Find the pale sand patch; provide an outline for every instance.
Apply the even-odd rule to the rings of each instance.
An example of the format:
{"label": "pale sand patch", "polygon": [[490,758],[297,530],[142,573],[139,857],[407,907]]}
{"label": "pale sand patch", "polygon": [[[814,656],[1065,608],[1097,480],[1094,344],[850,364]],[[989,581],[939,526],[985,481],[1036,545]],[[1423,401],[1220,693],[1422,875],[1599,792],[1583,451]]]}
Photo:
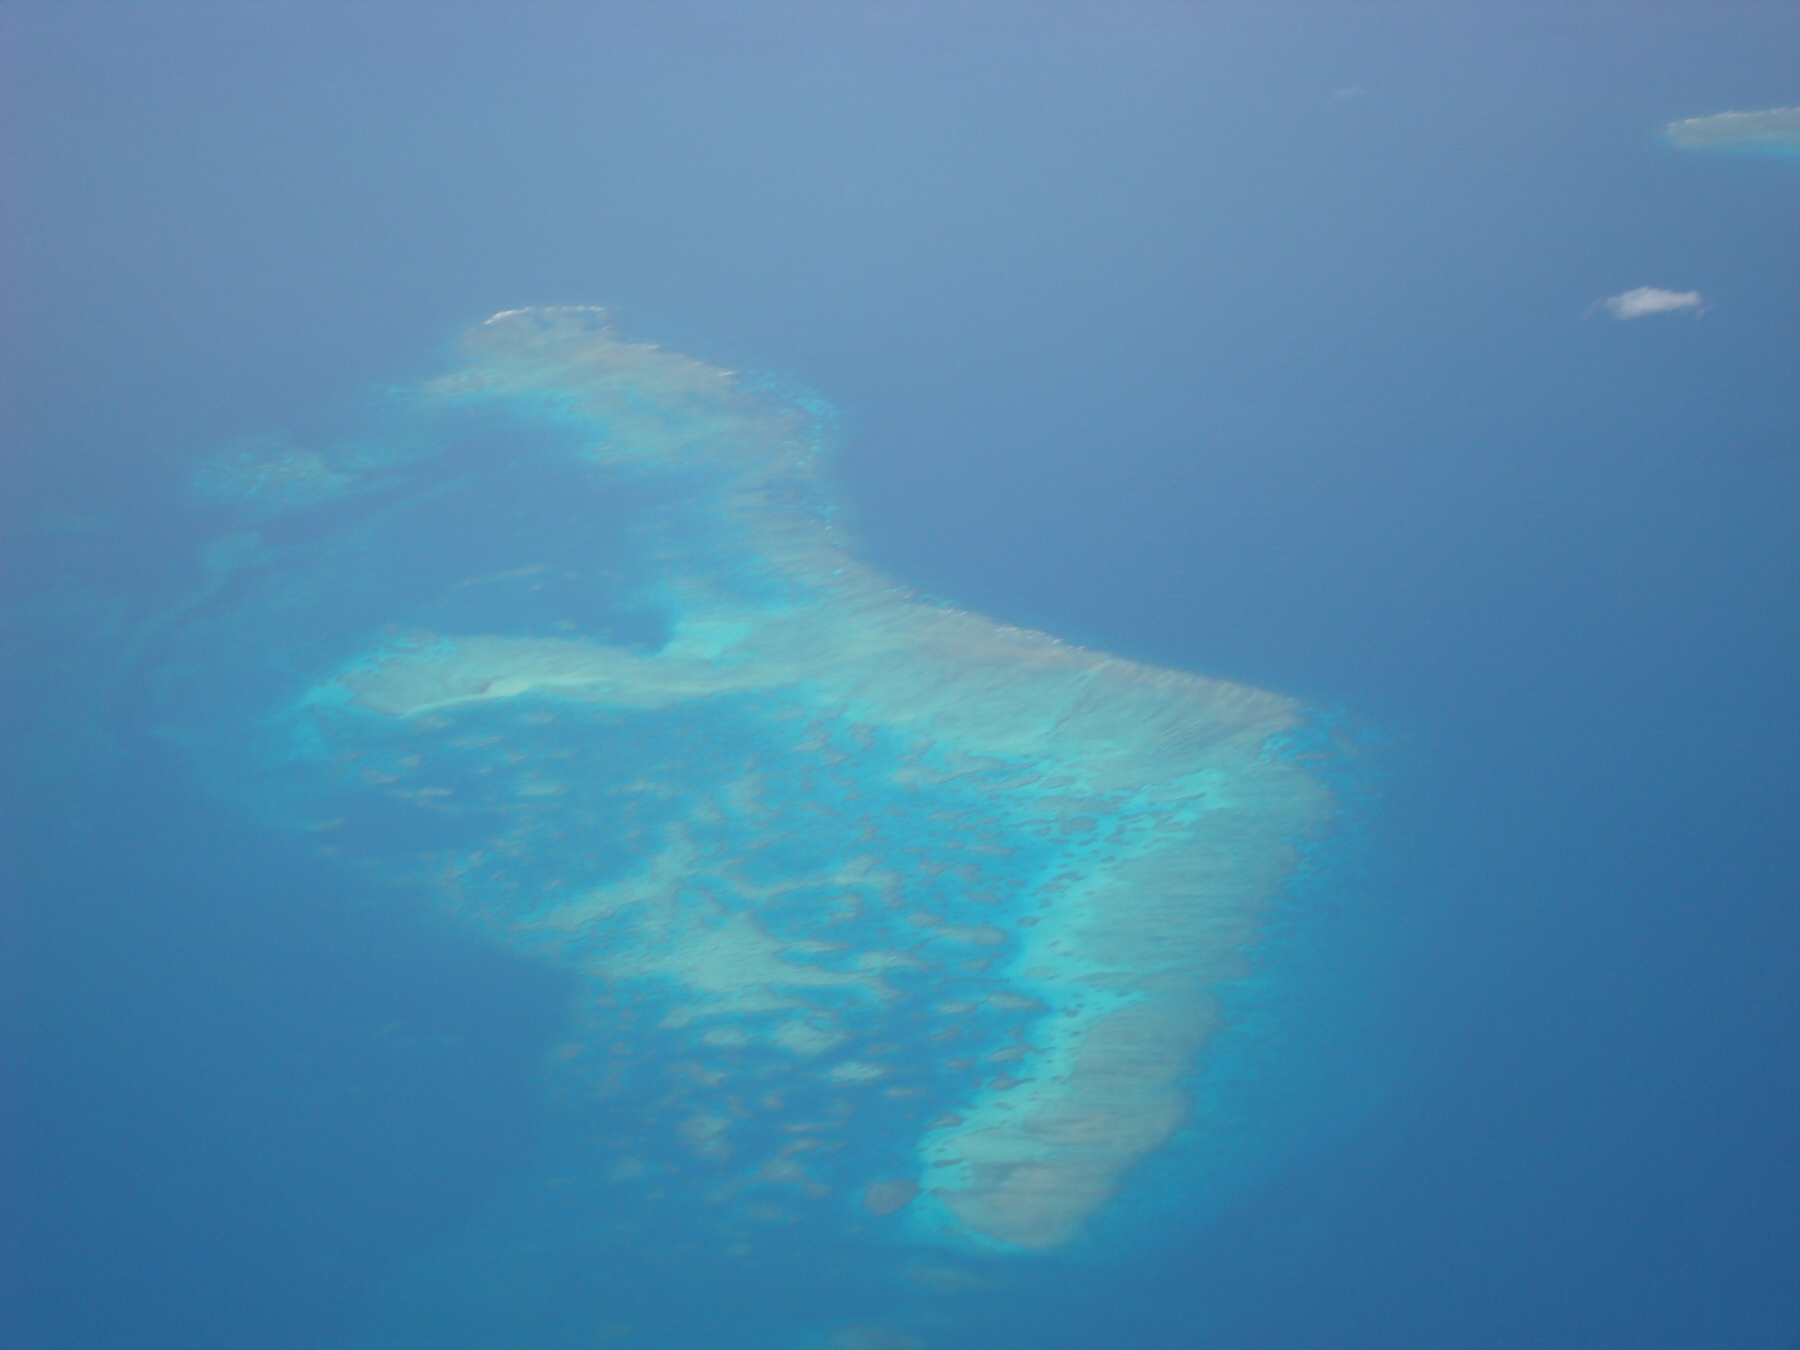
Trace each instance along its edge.
{"label": "pale sand patch", "polygon": [[795,1020],[782,1023],[772,1032],[775,1042],[791,1052],[806,1056],[816,1056],[836,1047],[848,1038],[840,1031],[818,1025],[811,1021]]}
{"label": "pale sand patch", "polygon": [[862,1203],[869,1212],[878,1216],[886,1216],[897,1212],[909,1204],[920,1192],[918,1185],[909,1178],[897,1178],[872,1183],[865,1190],[862,1197]]}
{"label": "pale sand patch", "polygon": [[831,1082],[849,1085],[859,1085],[872,1082],[888,1075],[889,1070],[883,1066],[861,1061],[851,1060],[834,1065],[826,1072],[826,1076]]}

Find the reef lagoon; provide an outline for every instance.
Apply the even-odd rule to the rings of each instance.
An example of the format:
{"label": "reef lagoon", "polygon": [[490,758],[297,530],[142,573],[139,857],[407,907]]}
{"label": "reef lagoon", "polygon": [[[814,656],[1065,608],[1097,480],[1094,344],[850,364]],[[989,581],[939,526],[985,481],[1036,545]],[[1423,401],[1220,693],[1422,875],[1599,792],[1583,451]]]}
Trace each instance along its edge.
{"label": "reef lagoon", "polygon": [[[695,1271],[838,1271],[847,1288],[887,1276],[841,1328],[792,1291],[769,1329],[742,1313],[734,1344],[913,1345],[946,1295],[999,1292],[1031,1257],[1103,1261],[1149,1207],[1213,1200],[1254,1140],[1213,1136],[1235,1108],[1218,1064],[1240,1062],[1254,1004],[1282,997],[1268,930],[1326,870],[1358,747],[1344,718],[1270,691],[1136,663],[976,615],[884,576],[860,557],[834,481],[832,408],[816,394],[623,337],[598,308],[507,310],[469,329],[446,372],[386,394],[369,430],[317,447],[255,437],[200,466],[192,492],[221,525],[202,588],[149,627],[155,734],[177,746],[223,801],[303,838],[319,858],[573,979],[567,1024],[543,1065],[558,1124],[551,1166],[518,1189],[505,1234],[430,1275],[459,1291],[422,1300],[487,1328],[532,1323],[540,1291],[463,1306],[482,1269],[559,1234],[615,1282],[676,1248]],[[483,1344],[431,1318],[429,1332],[387,1326],[368,1343]],[[672,1310],[625,1319],[654,1339]],[[1198,1101],[1212,1099],[1212,1128],[1194,1128]],[[1272,1067],[1300,1046],[1260,1048]]]}

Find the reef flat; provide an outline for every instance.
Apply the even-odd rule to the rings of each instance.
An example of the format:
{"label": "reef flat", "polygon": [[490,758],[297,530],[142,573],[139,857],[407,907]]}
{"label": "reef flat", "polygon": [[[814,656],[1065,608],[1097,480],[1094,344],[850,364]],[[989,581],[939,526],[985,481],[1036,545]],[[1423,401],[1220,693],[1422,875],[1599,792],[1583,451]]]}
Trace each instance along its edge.
{"label": "reef flat", "polygon": [[[617,334],[599,310],[513,310],[473,329],[450,373],[403,393],[410,521],[426,521],[454,491],[428,483],[432,431],[475,417],[490,433],[457,473],[506,459],[510,434],[538,436],[524,462],[555,465],[556,524],[533,523],[550,479],[509,500],[527,521],[495,571],[471,567],[480,512],[415,537],[405,566],[431,574],[382,610],[379,571],[361,570],[368,620],[259,720],[261,776],[285,780],[283,809],[343,857],[413,886],[508,945],[578,973],[583,994],[553,1070],[568,1094],[613,1107],[593,1167],[610,1185],[663,1185],[682,1168],[725,1239],[809,1215],[951,1246],[1039,1252],[1070,1244],[1188,1119],[1195,1062],[1224,1024],[1219,991],[1251,969],[1266,911],[1335,808],[1330,790],[1286,746],[1310,714],[1282,695],[1100,654],[919,596],[865,564],[842,528],[817,401]],[[309,483],[388,511],[357,461],[308,450]],[[243,450],[207,486],[270,479]],[[256,603],[274,615],[292,583]]]}

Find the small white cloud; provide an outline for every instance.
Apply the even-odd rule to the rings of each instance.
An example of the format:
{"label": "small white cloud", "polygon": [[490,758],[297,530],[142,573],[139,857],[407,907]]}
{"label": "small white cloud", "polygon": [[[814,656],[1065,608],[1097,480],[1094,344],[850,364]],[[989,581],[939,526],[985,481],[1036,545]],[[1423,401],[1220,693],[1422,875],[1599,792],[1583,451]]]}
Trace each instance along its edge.
{"label": "small white cloud", "polygon": [[1653,287],[1639,287],[1598,301],[1595,308],[1602,309],[1616,320],[1634,320],[1656,314],[1685,310],[1690,310],[1698,314],[1704,311],[1703,297],[1699,291],[1680,292]]}

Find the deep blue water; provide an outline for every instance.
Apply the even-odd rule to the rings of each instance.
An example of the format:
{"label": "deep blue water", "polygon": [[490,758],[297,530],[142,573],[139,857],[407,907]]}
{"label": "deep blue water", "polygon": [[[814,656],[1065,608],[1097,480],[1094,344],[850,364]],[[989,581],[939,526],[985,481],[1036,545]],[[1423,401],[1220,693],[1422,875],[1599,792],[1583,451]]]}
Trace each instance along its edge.
{"label": "deep blue water", "polygon": [[[1396,8],[3,6],[6,704],[6,1203],[0,1345],[326,1347],[365,1335],[400,1270],[493,1211],[554,1143],[540,1071],[572,997],[567,980],[350,876],[210,792],[154,723],[133,633],[195,586],[216,524],[186,486],[204,455],[269,429],[325,437],[366,421],[380,389],[433,373],[459,327],[516,304],[609,303],[638,334],[728,364],[792,373],[843,410],[842,474],[870,554],[889,571],[974,609],[1136,657],[1296,693],[1383,731],[1382,794],[1344,887],[1368,965],[1336,1070],[1358,1099],[1207,1221],[1159,1235],[1130,1259],[959,1314],[943,1345],[1776,1347],[1800,1332],[1800,938],[1796,686],[1800,162],[1671,152],[1655,134],[1671,118],[1797,103],[1791,7]],[[713,1328],[756,1298],[669,1258],[657,1286],[594,1296],[682,1304]],[[1582,316],[1595,300],[1643,284],[1704,292],[1708,309],[1624,323]]]}

